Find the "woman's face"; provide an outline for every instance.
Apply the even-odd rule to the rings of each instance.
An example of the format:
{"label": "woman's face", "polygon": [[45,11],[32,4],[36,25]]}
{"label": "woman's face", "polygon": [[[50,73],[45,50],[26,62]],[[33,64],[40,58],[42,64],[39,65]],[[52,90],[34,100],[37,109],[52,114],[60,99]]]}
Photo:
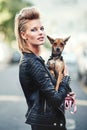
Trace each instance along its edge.
{"label": "woman's face", "polygon": [[40,20],[38,19],[33,20],[29,21],[26,25],[26,30],[25,34],[27,41],[28,44],[35,45],[42,45],[45,41],[45,34],[43,25],[42,25]]}

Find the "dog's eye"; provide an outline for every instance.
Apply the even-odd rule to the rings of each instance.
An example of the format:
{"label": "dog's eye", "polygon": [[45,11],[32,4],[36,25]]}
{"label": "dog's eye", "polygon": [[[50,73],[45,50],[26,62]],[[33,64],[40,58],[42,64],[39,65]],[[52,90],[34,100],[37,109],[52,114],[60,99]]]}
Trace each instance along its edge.
{"label": "dog's eye", "polygon": [[54,42],[54,46],[58,45],[56,44],[58,43]]}
{"label": "dog's eye", "polygon": [[62,43],[59,45],[62,47],[65,45]]}

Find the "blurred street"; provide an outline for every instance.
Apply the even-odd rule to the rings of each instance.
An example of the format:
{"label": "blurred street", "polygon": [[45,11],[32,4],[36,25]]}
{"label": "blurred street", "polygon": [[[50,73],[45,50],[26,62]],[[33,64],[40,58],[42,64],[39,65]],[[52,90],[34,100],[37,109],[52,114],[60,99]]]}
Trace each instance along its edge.
{"label": "blurred street", "polygon": [[[12,65],[1,67],[0,70],[0,130],[30,130],[30,126],[29,126],[24,123],[25,121],[25,115],[27,108],[24,96],[22,92],[18,78],[18,64],[14,64],[16,65]],[[77,113],[73,115],[68,111],[66,111],[67,125],[67,129],[70,130],[87,130],[87,96],[86,92],[84,92],[82,83],[80,83],[77,79],[77,69],[76,65],[68,64],[69,71],[72,78],[71,85],[71,86],[73,90],[76,94],[77,100],[77,105],[78,109]]]}
{"label": "blurred street", "polygon": [[[65,38],[69,36],[71,36],[69,42],[66,46],[63,57],[66,62],[68,66],[70,75],[72,80],[71,81],[71,86],[72,90],[76,93],[77,105],[77,111],[76,113],[72,115],[67,109],[66,112],[66,116],[67,130],[87,130],[87,0],[46,0],[42,1],[36,0],[28,1],[30,0],[15,0],[14,2],[10,0],[6,1],[7,0],[1,0],[0,3],[0,57],[0,130],[31,130],[29,125],[25,124],[25,114],[27,110],[27,106],[19,81],[19,67],[18,63],[20,59],[20,54],[17,50],[17,45],[15,40],[13,36],[14,34],[13,28],[14,28],[13,22],[15,14],[21,8],[27,6],[33,5],[37,7],[41,12],[42,21],[45,28],[46,34],[47,35],[54,37],[61,37]],[[43,49],[42,54],[43,58],[47,61],[50,55],[49,51]],[[50,46],[47,38],[46,41],[46,46],[44,47],[50,48]],[[31,5],[30,2],[32,3]]]}

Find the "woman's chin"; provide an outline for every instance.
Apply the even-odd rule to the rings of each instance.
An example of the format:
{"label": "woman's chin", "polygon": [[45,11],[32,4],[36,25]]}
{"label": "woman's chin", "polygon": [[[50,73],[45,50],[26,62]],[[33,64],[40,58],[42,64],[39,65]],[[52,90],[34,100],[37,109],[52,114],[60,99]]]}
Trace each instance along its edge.
{"label": "woman's chin", "polygon": [[46,42],[44,41],[43,41],[38,44],[41,45],[42,45]]}

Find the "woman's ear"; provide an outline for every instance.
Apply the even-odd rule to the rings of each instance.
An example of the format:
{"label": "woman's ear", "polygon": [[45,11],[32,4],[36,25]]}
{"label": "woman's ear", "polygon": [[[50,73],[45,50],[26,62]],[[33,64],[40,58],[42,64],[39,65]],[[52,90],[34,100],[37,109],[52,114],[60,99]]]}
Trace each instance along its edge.
{"label": "woman's ear", "polygon": [[21,30],[20,34],[22,38],[22,39],[26,40],[27,38],[26,33],[22,31]]}

